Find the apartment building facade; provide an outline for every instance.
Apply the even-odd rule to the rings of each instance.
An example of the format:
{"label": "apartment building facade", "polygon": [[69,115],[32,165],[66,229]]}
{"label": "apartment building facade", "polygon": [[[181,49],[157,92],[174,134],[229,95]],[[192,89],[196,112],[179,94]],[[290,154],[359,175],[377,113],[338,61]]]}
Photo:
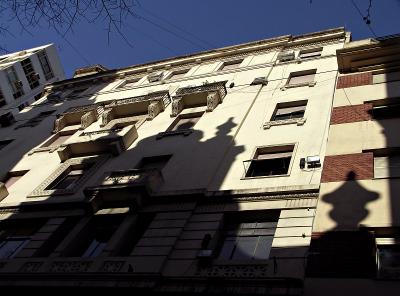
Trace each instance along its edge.
{"label": "apartment building facade", "polygon": [[355,41],[345,44],[343,49],[337,51],[339,73],[333,104],[327,148],[322,175],[320,197],[314,224],[308,264],[307,295],[317,295],[322,287],[335,286],[335,290],[328,290],[323,294],[332,295],[340,294],[349,295],[362,293],[364,295],[397,295],[400,287],[398,283],[400,266],[399,262],[399,202],[398,198],[400,169],[399,152],[400,143],[399,132],[399,103],[400,87],[399,56],[400,40],[399,36],[387,36],[385,37]]}
{"label": "apartment building facade", "polygon": [[0,126],[7,126],[11,124],[15,121],[15,116],[26,107],[40,99],[45,84],[52,83],[64,79],[65,75],[55,47],[52,43],[43,46],[12,53],[5,54],[0,56]]}
{"label": "apartment building facade", "polygon": [[231,293],[251,295],[299,295],[304,293],[305,264],[310,243],[318,196],[337,74],[336,50],[341,49],[350,36],[343,27],[299,36],[288,35],[115,70],[108,70],[99,65],[77,70],[73,78],[53,83],[45,87],[43,97],[16,117],[18,122],[0,129],[1,140],[0,235],[0,286],[49,286],[130,287],[138,291],[157,293]]}

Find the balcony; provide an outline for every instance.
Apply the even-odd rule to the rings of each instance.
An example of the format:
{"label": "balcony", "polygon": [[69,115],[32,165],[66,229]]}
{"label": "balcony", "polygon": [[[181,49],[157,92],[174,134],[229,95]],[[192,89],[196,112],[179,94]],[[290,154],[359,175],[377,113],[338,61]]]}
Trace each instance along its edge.
{"label": "balcony", "polygon": [[107,172],[96,186],[89,187],[85,189],[85,194],[98,206],[118,206],[121,204],[126,205],[127,202],[135,207],[142,206],[144,198],[150,196],[160,188],[164,182],[160,170],[156,169],[128,169],[130,170]]}
{"label": "balcony", "polygon": [[110,153],[114,155],[118,155],[125,150],[136,140],[138,136],[135,124],[131,124],[122,128],[107,129],[89,132],[84,132],[78,137],[72,137],[59,147],[57,151],[62,162],[71,158],[106,153]]}
{"label": "balcony", "polygon": [[177,116],[183,109],[188,108],[202,106],[207,106],[206,111],[210,112],[214,110],[218,104],[222,103],[223,100],[227,93],[225,85],[226,81],[205,84],[201,86],[181,88],[177,90],[176,95],[172,99],[172,112],[171,117]]}
{"label": "balcony", "polygon": [[99,116],[103,109],[97,104],[89,105],[77,107],[73,107],[69,109],[65,112],[59,115],[55,122],[54,127],[54,133],[56,133],[68,126],[75,125],[81,125],[80,129],[84,129],[90,125],[97,120]]}
{"label": "balcony", "polygon": [[124,118],[142,115],[147,115],[147,120],[151,120],[155,118],[160,112],[164,111],[166,106],[170,103],[170,97],[168,91],[160,91],[162,92],[157,92],[146,95],[135,97],[117,100],[107,104],[104,107],[104,111],[102,114],[102,119],[101,126],[107,128],[112,120],[120,118]]}

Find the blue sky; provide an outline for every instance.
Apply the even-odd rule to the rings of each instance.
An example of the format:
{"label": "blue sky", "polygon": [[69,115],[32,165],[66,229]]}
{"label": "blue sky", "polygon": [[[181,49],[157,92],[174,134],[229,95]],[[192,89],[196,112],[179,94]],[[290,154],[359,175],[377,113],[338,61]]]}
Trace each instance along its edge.
{"label": "blue sky", "polygon": [[[71,77],[74,70],[87,64],[101,64],[111,69],[197,52],[204,50],[289,34],[297,35],[342,26],[352,32],[353,40],[374,36],[350,0],[311,0],[265,0],[203,0],[199,1],[183,0],[139,0],[139,4],[134,11],[139,16],[127,18],[121,30],[132,45],[128,45],[116,32],[112,32],[108,44],[107,37],[107,24],[100,22],[91,25],[81,20],[65,38],[79,51],[74,50],[67,42],[53,31],[45,26],[31,30],[33,36],[19,30],[15,20],[9,23],[7,19],[1,19],[2,24],[7,22],[15,36],[0,36],[2,42],[10,52],[50,43],[55,43],[67,76]],[[371,27],[377,36],[400,33],[400,0],[372,0],[371,17]],[[353,0],[360,9],[362,14],[366,14],[370,0]]]}

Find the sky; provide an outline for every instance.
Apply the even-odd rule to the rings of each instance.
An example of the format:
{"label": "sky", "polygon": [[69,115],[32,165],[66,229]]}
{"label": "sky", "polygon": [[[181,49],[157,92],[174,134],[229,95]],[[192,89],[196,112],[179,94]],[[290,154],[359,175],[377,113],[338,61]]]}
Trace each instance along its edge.
{"label": "sky", "polygon": [[[64,38],[44,24],[39,28],[29,29],[30,34],[18,28],[17,21],[3,16],[0,23],[7,25],[12,34],[0,35],[0,43],[10,52],[17,51],[50,43],[55,43],[67,77],[72,77],[74,70],[91,64],[101,64],[110,69],[129,66],[193,53],[216,48],[290,34],[297,35],[343,26],[352,33],[353,40],[400,33],[400,0],[340,0],[333,1],[323,0],[250,0],[243,1],[233,0],[134,0],[138,2],[134,8],[135,16],[128,16],[120,29],[127,41],[113,29],[108,40],[107,23],[100,20],[94,23],[78,22]],[[371,22],[370,26],[366,25],[362,17],[366,15],[370,1],[371,1],[370,18]]]}

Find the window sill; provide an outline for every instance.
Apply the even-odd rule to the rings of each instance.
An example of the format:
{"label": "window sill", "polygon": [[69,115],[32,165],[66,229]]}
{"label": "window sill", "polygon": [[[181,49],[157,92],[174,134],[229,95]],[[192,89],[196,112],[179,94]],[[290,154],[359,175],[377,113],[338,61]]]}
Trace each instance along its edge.
{"label": "window sill", "polygon": [[51,153],[55,151],[59,148],[59,145],[55,146],[43,147],[36,148],[32,150],[27,154],[30,155],[31,155],[35,153],[43,152],[47,152]]}
{"label": "window sill", "polygon": [[280,88],[283,92],[284,91],[287,89],[299,87],[305,87],[303,86],[314,87],[316,85],[316,81],[312,81],[312,82],[301,83],[295,84],[287,84],[284,86]]}
{"label": "window sill", "polygon": [[299,118],[282,120],[278,120],[266,122],[263,124],[263,128],[266,129],[268,129],[273,126],[286,125],[291,124],[295,124],[298,126],[304,125],[306,121],[306,118],[302,117],[304,118]]}
{"label": "window sill", "polygon": [[161,132],[157,134],[156,138],[157,140],[161,139],[165,137],[174,136],[179,135],[188,136],[194,131],[191,129],[184,129],[186,130],[171,131]]}
{"label": "window sill", "polygon": [[291,175],[289,174],[283,174],[281,175],[271,175],[265,176],[249,177],[242,177],[241,180],[259,179],[264,178],[270,178],[283,177],[287,177]]}

